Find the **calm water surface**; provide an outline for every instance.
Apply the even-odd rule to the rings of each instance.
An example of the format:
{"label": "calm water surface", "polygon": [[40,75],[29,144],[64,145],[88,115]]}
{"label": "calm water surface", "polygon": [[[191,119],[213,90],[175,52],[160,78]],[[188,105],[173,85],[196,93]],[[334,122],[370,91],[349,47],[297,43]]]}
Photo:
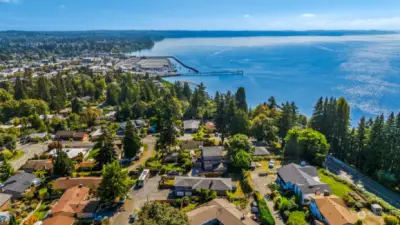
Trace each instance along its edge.
{"label": "calm water surface", "polygon": [[214,95],[216,91],[225,92],[229,90],[234,91],[241,85],[246,88],[248,102],[250,106],[254,107],[258,104],[267,100],[269,96],[274,95],[278,102],[289,101],[295,101],[301,112],[307,115],[311,115],[314,103],[321,96],[344,96],[351,103],[353,124],[354,126],[362,115],[371,116],[381,113],[387,114],[391,111],[400,111],[400,36],[394,35],[386,35],[384,36],[303,37],[265,37],[243,38],[197,38],[167,39],[157,43],[152,50],[135,53],[139,55],[172,55],[177,57],[185,63],[202,71],[235,70],[243,70],[245,75],[228,75],[167,78],[171,81],[182,80],[205,84],[209,93]]}

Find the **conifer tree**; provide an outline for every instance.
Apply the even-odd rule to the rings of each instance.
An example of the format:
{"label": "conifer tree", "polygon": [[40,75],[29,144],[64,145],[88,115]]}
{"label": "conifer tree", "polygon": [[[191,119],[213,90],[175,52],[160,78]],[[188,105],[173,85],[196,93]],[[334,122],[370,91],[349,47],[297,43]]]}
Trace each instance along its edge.
{"label": "conifer tree", "polygon": [[141,143],[140,138],[133,125],[131,121],[129,120],[128,119],[125,130],[125,135],[123,140],[123,144],[124,154],[126,158],[131,158],[135,157],[138,152],[140,151]]}

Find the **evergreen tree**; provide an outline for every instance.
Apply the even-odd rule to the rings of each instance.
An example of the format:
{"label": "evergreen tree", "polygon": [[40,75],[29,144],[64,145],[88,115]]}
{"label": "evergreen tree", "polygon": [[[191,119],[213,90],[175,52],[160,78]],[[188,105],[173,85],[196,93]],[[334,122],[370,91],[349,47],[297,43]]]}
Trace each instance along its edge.
{"label": "evergreen tree", "polygon": [[235,97],[236,97],[236,105],[238,109],[242,110],[247,113],[248,109],[247,103],[246,100],[246,95],[244,87],[239,87],[237,90]]}
{"label": "evergreen tree", "polygon": [[369,138],[368,145],[366,152],[366,160],[363,166],[364,166],[363,170],[368,174],[372,175],[375,171],[377,171],[381,169],[382,161],[383,146],[382,146],[385,140],[384,131],[384,116],[380,114],[375,120],[373,124],[371,129],[371,133]]}
{"label": "evergreen tree", "polygon": [[8,225],[18,225],[17,221],[14,215],[11,215]]}
{"label": "evergreen tree", "polygon": [[339,98],[337,101],[336,106],[335,119],[333,124],[334,128],[332,143],[332,150],[334,154],[338,157],[343,160],[345,159],[345,149],[346,151],[345,141],[347,137],[348,133],[348,129],[350,121],[350,108],[348,104],[344,98]]}
{"label": "evergreen tree", "polygon": [[217,129],[218,132],[221,133],[221,140],[223,144],[226,136],[227,136],[229,123],[228,124],[228,120],[226,116],[227,112],[227,108],[225,99],[223,95],[221,95],[219,100],[218,101],[217,107],[216,111],[215,122]]}
{"label": "evergreen tree", "polygon": [[367,129],[365,116],[360,119],[360,121],[357,128],[357,142],[358,146],[355,155],[355,159],[354,163],[357,168],[361,168],[365,161],[366,160],[364,152],[365,152],[365,148],[367,140]]}
{"label": "evergreen tree", "polygon": [[98,144],[99,147],[100,145],[100,150],[96,156],[97,168],[101,168],[106,164],[110,163],[117,159],[116,153],[114,148],[113,139],[111,132],[111,131],[105,128],[104,130],[103,128],[103,134],[100,138]]}
{"label": "evergreen tree", "polygon": [[59,176],[71,176],[74,168],[73,162],[72,161],[64,151],[62,151],[62,145],[60,144],[59,143],[59,147],[56,152],[57,152],[56,161],[55,159],[53,173]]}
{"label": "evergreen tree", "polygon": [[139,136],[130,120],[128,120],[126,126],[125,131],[125,135],[123,140],[123,144],[124,154],[126,158],[132,158],[136,156],[136,155],[140,150],[141,145],[141,141]]}
{"label": "evergreen tree", "polygon": [[28,98],[27,97],[26,90],[20,77],[17,77],[16,82],[15,80],[14,95],[14,99],[19,100]]}
{"label": "evergreen tree", "polygon": [[310,123],[310,127],[315,130],[321,132],[323,132],[324,120],[325,116],[323,99],[324,98],[320,97],[314,107],[314,111],[313,111]]}
{"label": "evergreen tree", "polygon": [[192,92],[192,91],[188,83],[189,82],[185,82],[183,88],[183,94],[185,97],[185,98],[189,100],[191,98]]}
{"label": "evergreen tree", "polygon": [[9,178],[14,174],[14,170],[12,166],[8,161],[6,157],[4,157],[3,163],[0,167],[0,181],[3,182],[7,180]]}
{"label": "evergreen tree", "polygon": [[231,126],[231,133],[232,135],[239,134],[248,134],[250,129],[250,125],[248,115],[246,112],[240,109],[239,109],[235,111],[234,115]]}
{"label": "evergreen tree", "polygon": [[81,113],[83,109],[83,105],[82,104],[78,98],[73,98],[71,101],[71,107],[72,113],[76,113],[77,114]]}
{"label": "evergreen tree", "polygon": [[272,96],[268,98],[268,102],[267,106],[269,109],[273,109],[277,107],[277,103],[274,96]]}

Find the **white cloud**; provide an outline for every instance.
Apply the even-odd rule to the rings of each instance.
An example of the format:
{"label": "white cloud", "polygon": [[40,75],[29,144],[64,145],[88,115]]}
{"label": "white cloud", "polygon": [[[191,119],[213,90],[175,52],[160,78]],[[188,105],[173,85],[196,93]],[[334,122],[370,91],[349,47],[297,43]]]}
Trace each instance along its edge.
{"label": "white cloud", "polygon": [[300,15],[300,17],[305,18],[314,18],[317,16],[315,14],[307,13]]}
{"label": "white cloud", "polygon": [[18,0],[0,0],[0,3],[18,3]]}
{"label": "white cloud", "polygon": [[246,14],[242,16],[244,17],[242,18],[250,18],[252,16],[248,14]]}

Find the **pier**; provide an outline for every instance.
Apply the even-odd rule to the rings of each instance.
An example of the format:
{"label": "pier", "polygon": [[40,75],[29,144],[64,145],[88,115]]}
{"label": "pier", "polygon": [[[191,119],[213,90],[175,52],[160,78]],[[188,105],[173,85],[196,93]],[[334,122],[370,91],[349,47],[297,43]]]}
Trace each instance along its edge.
{"label": "pier", "polygon": [[143,60],[148,59],[172,59],[174,60],[183,67],[187,69],[188,69],[189,72],[185,73],[174,72],[168,73],[163,74],[162,77],[166,77],[187,76],[206,76],[227,75],[241,75],[245,74],[243,70],[229,70],[201,72],[195,68],[187,65],[180,60],[174,56],[143,56],[139,61],[143,59]]}

